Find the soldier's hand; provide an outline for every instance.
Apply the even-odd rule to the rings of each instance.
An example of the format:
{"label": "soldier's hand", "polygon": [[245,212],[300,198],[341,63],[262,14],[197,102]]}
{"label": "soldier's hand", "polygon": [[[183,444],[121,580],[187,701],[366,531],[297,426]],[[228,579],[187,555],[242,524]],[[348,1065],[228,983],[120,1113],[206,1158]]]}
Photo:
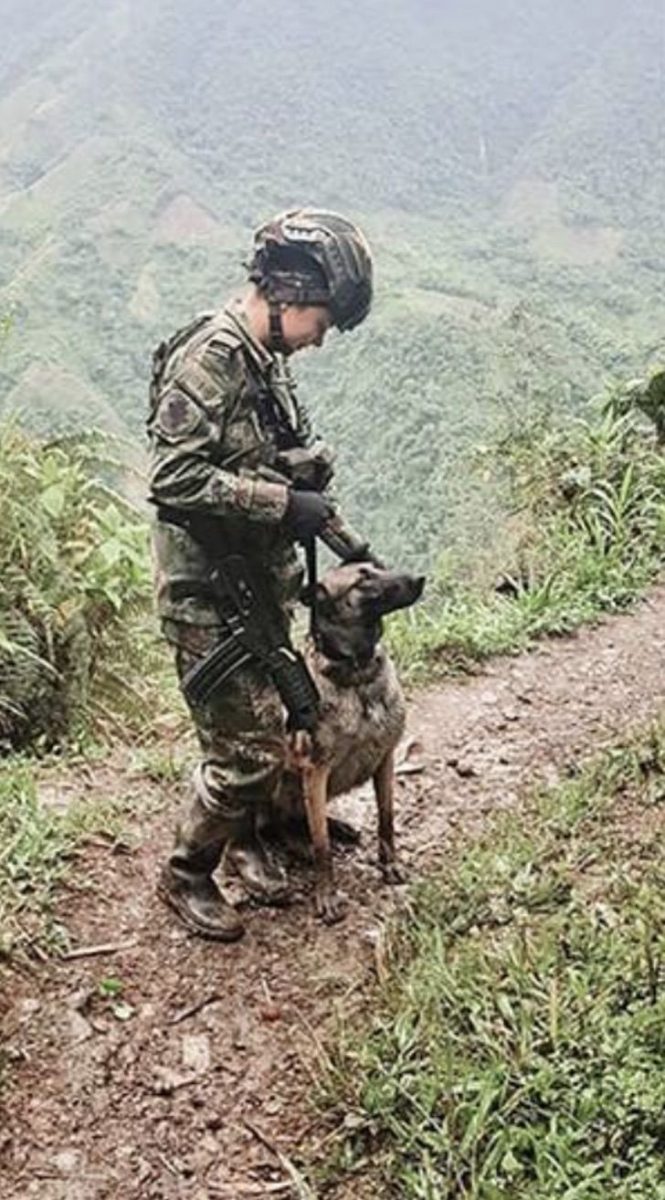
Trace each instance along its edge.
{"label": "soldier's hand", "polygon": [[387,568],[386,563],[375,554],[368,543],[365,543],[349,550],[344,556],[343,563],[369,562],[379,569],[383,570]]}
{"label": "soldier's hand", "polygon": [[284,523],[296,540],[307,540],[315,536],[321,531],[334,512],[333,508],[329,501],[319,493],[314,491],[291,490],[287,508],[284,518]]}

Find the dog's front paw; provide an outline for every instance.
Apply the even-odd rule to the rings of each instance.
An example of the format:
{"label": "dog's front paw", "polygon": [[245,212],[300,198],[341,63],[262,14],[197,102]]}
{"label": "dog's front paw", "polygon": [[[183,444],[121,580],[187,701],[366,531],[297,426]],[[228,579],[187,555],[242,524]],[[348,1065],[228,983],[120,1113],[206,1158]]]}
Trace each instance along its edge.
{"label": "dog's front paw", "polygon": [[341,893],[334,891],[317,892],[315,902],[316,915],[328,926],[344,920],[348,910],[348,905]]}
{"label": "dog's front paw", "polygon": [[397,861],[382,862],[380,865],[383,881],[386,885],[397,885],[405,883],[407,878],[406,873]]}

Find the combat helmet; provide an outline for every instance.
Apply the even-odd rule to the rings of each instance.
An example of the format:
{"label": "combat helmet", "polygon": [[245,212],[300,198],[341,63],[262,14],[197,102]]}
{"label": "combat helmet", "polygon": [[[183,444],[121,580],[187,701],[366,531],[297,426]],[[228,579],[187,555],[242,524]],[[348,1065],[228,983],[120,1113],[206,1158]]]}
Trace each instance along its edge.
{"label": "combat helmet", "polygon": [[335,212],[310,209],[296,209],[278,215],[258,228],[255,233],[252,258],[249,264],[250,278],[266,295],[274,310],[280,303],[323,304],[328,307],[333,322],[340,331],[350,330],[362,322],[369,312],[372,299],[372,256],[364,235],[352,222]]}

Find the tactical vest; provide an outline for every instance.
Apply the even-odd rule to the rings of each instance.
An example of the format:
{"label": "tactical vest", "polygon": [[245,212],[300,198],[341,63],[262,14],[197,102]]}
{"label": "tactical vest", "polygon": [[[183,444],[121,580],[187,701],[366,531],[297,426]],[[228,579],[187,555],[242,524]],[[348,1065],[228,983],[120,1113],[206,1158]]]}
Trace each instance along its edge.
{"label": "tactical vest", "polygon": [[[306,445],[312,435],[308,416],[296,400],[296,385],[283,355],[273,355],[272,377],[268,388],[265,373],[265,361],[261,360],[251,338],[232,312],[226,309],[216,313],[203,313],[159,345],[153,355],[148,426],[153,418],[162,395],[169,386],[181,387],[193,400],[204,408],[215,402],[217,389],[213,379],[196,362],[196,354],[211,342],[231,350],[236,349],[238,339],[245,353],[245,361],[249,371],[249,386],[258,420],[264,435],[273,442],[277,451]],[[229,335],[227,328],[229,318],[233,323],[233,334]],[[187,360],[186,370],[180,378],[185,356]],[[228,465],[222,457],[219,466]]]}

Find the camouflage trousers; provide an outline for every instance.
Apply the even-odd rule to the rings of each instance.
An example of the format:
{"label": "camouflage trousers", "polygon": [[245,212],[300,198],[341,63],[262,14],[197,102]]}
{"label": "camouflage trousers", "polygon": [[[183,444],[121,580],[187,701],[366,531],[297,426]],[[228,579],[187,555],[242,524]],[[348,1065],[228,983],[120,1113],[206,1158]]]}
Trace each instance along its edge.
{"label": "camouflage trousers", "polygon": [[[198,777],[203,795],[199,797],[210,812],[218,814],[221,820],[236,824],[248,819],[272,798],[283,768],[286,731],[282,703],[274,685],[257,666],[249,664],[234,673],[206,705],[190,706],[202,753]],[[221,627],[205,627],[164,620],[163,631],[174,648],[179,679],[216,644],[222,635]]]}

